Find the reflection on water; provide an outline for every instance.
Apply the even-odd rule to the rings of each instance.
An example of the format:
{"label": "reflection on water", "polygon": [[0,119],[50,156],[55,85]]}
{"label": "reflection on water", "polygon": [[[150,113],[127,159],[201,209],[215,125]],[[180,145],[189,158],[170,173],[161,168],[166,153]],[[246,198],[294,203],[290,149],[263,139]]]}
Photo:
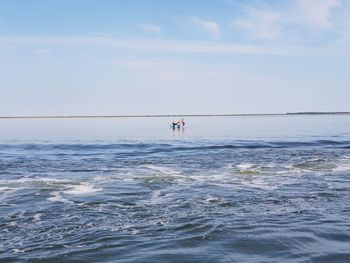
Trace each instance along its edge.
{"label": "reflection on water", "polygon": [[169,129],[169,119],[98,120],[21,120],[1,122],[0,161],[0,262],[294,262],[349,262],[350,225],[349,221],[350,179],[350,146],[349,121],[347,117],[317,117],[267,118],[221,118],[187,119],[186,128]]}
{"label": "reflection on water", "polygon": [[[302,138],[306,140],[311,140],[316,138],[325,139],[332,139],[343,136],[344,138],[350,136],[349,128],[350,122],[350,115],[332,115],[328,116],[291,116],[251,117],[203,117],[199,118],[195,117],[189,117],[185,119],[186,123],[184,135],[183,139],[193,140],[204,139],[215,139],[220,140],[224,139],[249,140],[298,140]],[[168,140],[173,138],[173,130],[168,128],[173,120],[172,118],[104,118],[94,119],[24,119],[0,120],[0,142],[21,141],[27,142],[31,140],[35,142],[48,140],[49,141],[80,141],[103,140],[105,141],[118,139],[131,140]]]}
{"label": "reflection on water", "polygon": [[170,128],[173,133],[173,138],[185,138],[185,127],[172,127]]}

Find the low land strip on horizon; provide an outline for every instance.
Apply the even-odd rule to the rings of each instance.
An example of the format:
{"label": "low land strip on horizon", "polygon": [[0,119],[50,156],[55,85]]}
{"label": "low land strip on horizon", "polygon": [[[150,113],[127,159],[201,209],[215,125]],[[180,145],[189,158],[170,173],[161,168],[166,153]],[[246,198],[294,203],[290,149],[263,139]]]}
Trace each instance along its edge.
{"label": "low land strip on horizon", "polygon": [[40,119],[75,118],[145,118],[150,117],[148,118],[157,117],[223,117],[227,116],[228,117],[261,116],[277,116],[300,115],[345,115],[350,114],[350,112],[293,112],[289,113],[265,113],[267,114],[262,113],[240,114],[160,114],[138,115],[67,115],[35,116],[0,116],[0,119]]}

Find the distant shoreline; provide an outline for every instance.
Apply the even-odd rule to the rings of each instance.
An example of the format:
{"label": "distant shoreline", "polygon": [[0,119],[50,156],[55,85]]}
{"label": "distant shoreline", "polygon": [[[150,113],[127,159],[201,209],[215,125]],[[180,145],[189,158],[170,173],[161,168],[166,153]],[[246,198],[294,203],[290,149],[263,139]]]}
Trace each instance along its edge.
{"label": "distant shoreline", "polygon": [[279,116],[302,115],[350,115],[350,112],[292,112],[290,113],[286,113],[256,114],[166,114],[132,115],[63,115],[41,116],[0,116],[0,119],[61,119],[76,118],[74,119],[83,118],[148,118],[183,117],[243,117],[266,116]]}

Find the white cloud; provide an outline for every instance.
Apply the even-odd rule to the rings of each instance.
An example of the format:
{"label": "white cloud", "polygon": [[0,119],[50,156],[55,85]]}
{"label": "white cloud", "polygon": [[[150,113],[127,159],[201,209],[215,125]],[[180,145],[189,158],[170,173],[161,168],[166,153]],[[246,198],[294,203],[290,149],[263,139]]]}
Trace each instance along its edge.
{"label": "white cloud", "polygon": [[255,37],[268,39],[272,39],[280,35],[282,28],[280,24],[281,19],[281,15],[277,12],[270,10],[265,10],[249,9],[248,18],[235,20],[232,22],[233,26],[246,30]]}
{"label": "white cloud", "polygon": [[191,17],[191,20],[194,24],[198,26],[209,33],[213,36],[215,37],[219,37],[220,35],[220,29],[219,25],[215,22],[213,21],[203,20],[196,17]]}
{"label": "white cloud", "polygon": [[305,32],[311,33],[312,35],[329,32],[330,29],[339,30],[339,24],[335,23],[336,20],[339,20],[339,16],[344,16],[344,12],[340,12],[340,7],[343,7],[344,0],[290,0],[289,4],[271,7],[265,6],[261,8],[254,6],[246,7],[242,8],[243,17],[232,20],[232,25],[237,28],[243,29],[253,37],[265,39],[273,39],[278,38],[286,40],[293,37],[299,40],[305,39]]}
{"label": "white cloud", "polygon": [[140,23],[139,22],[138,27],[147,32],[159,34],[162,33],[162,30],[160,26],[154,24],[146,23]]}
{"label": "white cloud", "polygon": [[333,10],[342,6],[342,2],[339,0],[295,0],[295,9],[292,15],[293,22],[299,23],[307,26],[312,28],[327,29],[332,28],[332,12]]}

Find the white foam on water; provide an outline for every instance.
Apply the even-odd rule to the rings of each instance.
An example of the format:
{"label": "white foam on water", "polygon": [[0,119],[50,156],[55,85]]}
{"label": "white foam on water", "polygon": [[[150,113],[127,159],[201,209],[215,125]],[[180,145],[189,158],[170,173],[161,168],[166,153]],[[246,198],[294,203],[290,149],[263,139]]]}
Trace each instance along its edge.
{"label": "white foam on water", "polygon": [[249,169],[254,165],[250,163],[244,163],[236,165],[237,168],[241,170],[245,170]]}
{"label": "white foam on water", "polygon": [[62,245],[66,248],[82,248],[86,246],[85,244],[78,244],[74,245]]}
{"label": "white foam on water", "polygon": [[227,179],[233,179],[227,174],[221,173],[217,173],[217,174],[199,175],[198,175],[191,176],[187,177],[194,181],[196,181],[202,183],[221,183],[225,181],[227,181]]}
{"label": "white foam on water", "polygon": [[335,172],[346,172],[350,171],[350,157],[348,156],[347,156],[343,157],[344,158],[338,160],[335,164],[337,166],[332,170]]}
{"label": "white foam on water", "polygon": [[24,249],[20,250],[22,249],[13,249],[11,250],[15,253],[23,253],[27,251]]}
{"label": "white foam on water", "polygon": [[220,201],[220,198],[218,197],[212,196],[208,196],[204,198],[204,201],[207,203],[215,203]]}
{"label": "white foam on water", "polygon": [[142,165],[142,167],[149,169],[166,174],[173,175],[177,175],[181,173],[180,171],[177,171],[167,167],[154,165]]}
{"label": "white foam on water", "polygon": [[46,199],[49,201],[54,202],[59,202],[69,204],[73,204],[75,203],[67,199],[62,197],[61,192],[53,192],[51,195],[53,196]]}
{"label": "white foam on water", "polygon": [[350,164],[341,164],[339,165],[332,170],[335,172],[346,172],[350,171]]}
{"label": "white foam on water", "polygon": [[239,171],[241,173],[255,173],[259,171],[255,168],[254,169],[254,164],[250,163],[244,163],[236,165],[236,167]]}
{"label": "white foam on water", "polygon": [[34,215],[33,218],[33,222],[37,222],[42,220],[41,219],[42,214],[38,213]]}
{"label": "white foam on water", "polygon": [[33,187],[37,187],[38,185],[43,184],[47,186],[59,186],[63,184],[68,184],[72,182],[72,181],[67,179],[49,178],[32,178],[25,177],[17,179],[1,180],[0,181],[1,186],[0,189],[1,192],[9,193],[24,189],[28,189]]}
{"label": "white foam on water", "polygon": [[31,178],[25,177],[23,178],[13,180],[9,180],[6,182],[19,183],[50,183],[48,184],[53,183],[53,184],[57,183],[69,183],[72,181],[68,179],[52,178],[48,177],[44,177],[36,178],[38,177]]}
{"label": "white foam on water", "polygon": [[126,182],[131,182],[135,180],[132,178],[124,178],[123,181]]}
{"label": "white foam on water", "polygon": [[85,195],[100,191],[102,190],[100,188],[96,188],[94,185],[87,183],[80,183],[82,184],[73,185],[69,186],[69,190],[64,191],[63,193],[71,195]]}
{"label": "white foam on water", "polygon": [[125,232],[131,232],[131,235],[135,235],[139,233],[140,231],[137,229],[135,228],[137,227],[127,224],[117,229]]}
{"label": "white foam on water", "polygon": [[248,181],[246,180],[242,180],[240,183],[244,186],[248,187],[261,189],[266,190],[273,190],[277,188],[275,185],[272,185],[265,181],[261,178],[252,178],[252,179]]}
{"label": "white foam on water", "polygon": [[131,178],[129,177],[134,175],[130,172],[127,173],[121,173],[116,175],[108,176],[103,176],[105,175],[100,176],[96,176],[93,178],[92,179],[93,182],[98,183],[107,183],[121,181],[126,181],[124,182],[130,181],[130,182],[134,181],[134,178]]}
{"label": "white foam on water", "polygon": [[136,168],[140,169],[135,172],[130,172],[125,174],[123,181],[127,182],[127,181],[131,182],[144,181],[146,180],[149,183],[155,183],[163,180],[174,183],[182,183],[186,181],[189,177],[183,174],[182,173],[181,171],[177,171],[173,169],[167,167],[154,165],[141,165]]}
{"label": "white foam on water", "polygon": [[136,229],[133,229],[131,233],[133,235],[135,235],[139,233],[140,231]]}

